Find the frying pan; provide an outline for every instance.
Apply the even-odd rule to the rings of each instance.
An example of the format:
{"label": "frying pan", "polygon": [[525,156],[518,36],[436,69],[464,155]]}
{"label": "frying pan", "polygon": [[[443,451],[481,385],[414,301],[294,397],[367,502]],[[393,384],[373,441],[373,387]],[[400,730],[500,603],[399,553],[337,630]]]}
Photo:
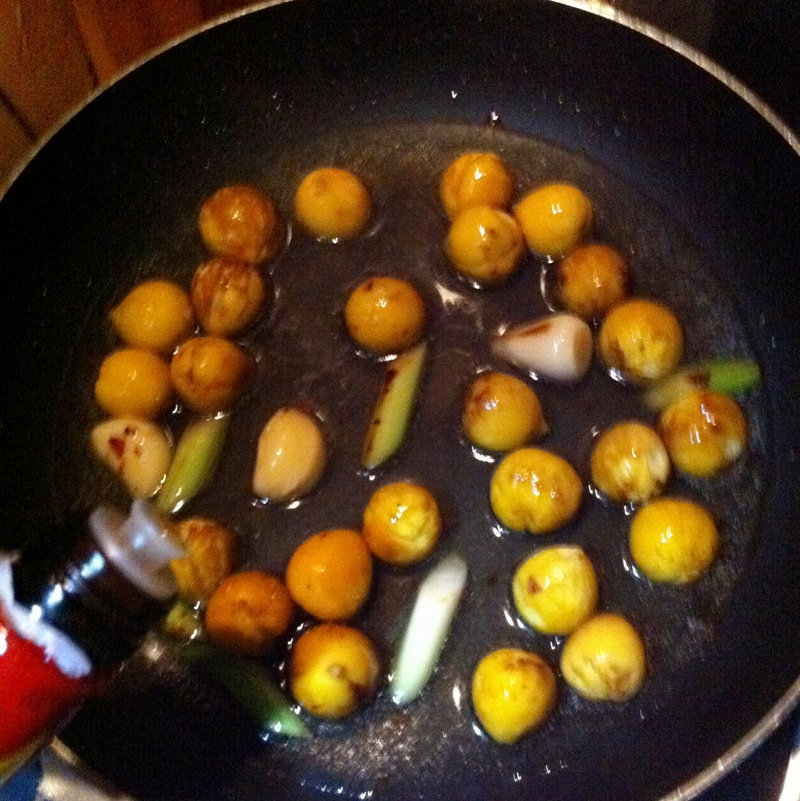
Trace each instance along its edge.
{"label": "frying pan", "polygon": [[[727,542],[714,575],[687,591],[662,591],[620,578],[624,552],[615,511],[587,502],[578,523],[559,535],[596,549],[606,606],[623,609],[645,628],[653,676],[639,699],[614,707],[583,704],[564,689],[554,718],[518,747],[498,747],[476,733],[467,699],[469,673],[481,649],[508,639],[554,655],[558,646],[502,622],[507,571],[533,544],[492,530],[484,497],[490,468],[470,461],[451,418],[467,376],[488,362],[469,313],[433,315],[431,336],[442,349],[411,432],[410,455],[423,430],[433,449],[423,463],[402,456],[380,479],[421,471],[441,494],[450,547],[465,549],[472,559],[469,595],[428,694],[417,706],[398,712],[383,697],[350,724],[320,724],[312,741],[300,744],[262,737],[226,696],[180,666],[155,636],[131,659],[105,697],[88,705],[65,732],[63,741],[102,776],[140,799],[383,798],[515,799],[672,799],[692,797],[759,743],[789,711],[800,691],[798,492],[800,342],[795,314],[800,287],[796,236],[800,170],[796,138],[760,114],[736,84],[634,31],[576,7],[528,0],[403,1],[295,0],[254,11],[200,33],[148,61],[97,96],[45,144],[8,189],[0,204],[5,282],[0,320],[6,369],[0,425],[2,544],[15,547],[32,540],[46,551],[66,546],[54,532],[67,510],[124,497],[87,454],[86,433],[96,416],[89,391],[100,359],[114,344],[105,319],[109,307],[136,281],[156,274],[186,280],[203,255],[194,226],[200,201],[222,184],[246,180],[267,186],[287,213],[296,180],[319,162],[345,162],[373,180],[381,225],[349,250],[311,242],[296,233],[275,269],[276,308],[258,336],[282,342],[252,397],[236,415],[232,441],[220,467],[225,475],[247,475],[253,433],[267,408],[300,395],[321,404],[342,451],[357,449],[360,422],[353,409],[367,410],[376,367],[356,358],[350,385],[332,390],[343,338],[333,299],[370,269],[404,271],[422,281],[428,264],[437,278],[426,291],[430,309],[466,292],[442,272],[435,186],[446,160],[464,149],[498,148],[514,162],[519,191],[535,180],[562,178],[585,185],[597,207],[599,232],[627,248],[644,290],[680,302],[692,331],[687,357],[709,356],[711,348],[754,356],[763,368],[763,387],[745,400],[753,437],[744,463],[713,489],[676,478],[680,492],[710,493]],[[198,499],[196,510],[233,520],[244,537],[244,562],[278,569],[300,537],[316,528],[355,524],[372,482],[338,454],[316,499],[293,510],[262,509],[237,488]],[[554,420],[552,445],[581,463],[586,444],[560,434],[601,408],[599,424],[634,408],[627,388],[610,387],[598,367],[587,380],[603,400],[541,388]],[[383,592],[365,613],[364,626],[383,625],[380,646],[387,651],[421,573],[383,571]],[[535,311],[536,267],[509,286],[481,296],[483,328]],[[297,379],[294,359],[317,359],[318,372]],[[477,350],[458,348],[461,335]]]}

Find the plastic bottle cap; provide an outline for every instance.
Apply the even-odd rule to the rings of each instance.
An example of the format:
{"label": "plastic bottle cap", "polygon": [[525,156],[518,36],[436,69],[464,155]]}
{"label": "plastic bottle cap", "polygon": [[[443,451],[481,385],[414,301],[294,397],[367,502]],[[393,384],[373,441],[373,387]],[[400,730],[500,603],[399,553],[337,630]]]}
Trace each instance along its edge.
{"label": "plastic bottle cap", "polygon": [[137,499],[132,502],[130,513],[127,518],[115,508],[99,507],[90,515],[89,526],[105,556],[134,584],[145,593],[158,600],[165,600],[175,594],[177,587],[169,565],[170,560],[186,556],[181,547],[168,536],[166,524],[145,500]]}

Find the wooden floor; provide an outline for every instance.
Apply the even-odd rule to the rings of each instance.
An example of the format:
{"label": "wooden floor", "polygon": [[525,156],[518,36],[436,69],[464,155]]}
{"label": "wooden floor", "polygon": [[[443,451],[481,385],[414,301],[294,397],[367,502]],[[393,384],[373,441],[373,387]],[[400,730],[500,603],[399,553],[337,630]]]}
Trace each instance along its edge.
{"label": "wooden floor", "polygon": [[253,0],[0,0],[0,186],[43,134],[97,87],[107,82],[130,63],[167,42],[220,15],[249,5]]}

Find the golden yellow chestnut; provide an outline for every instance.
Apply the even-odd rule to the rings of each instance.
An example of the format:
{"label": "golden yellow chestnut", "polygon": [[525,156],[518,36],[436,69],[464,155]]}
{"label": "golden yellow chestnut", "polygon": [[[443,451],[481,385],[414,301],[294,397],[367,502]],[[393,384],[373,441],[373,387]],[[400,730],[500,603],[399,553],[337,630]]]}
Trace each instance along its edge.
{"label": "golden yellow chestnut", "polygon": [[612,501],[639,503],[646,501],[659,494],[666,484],[670,474],[670,460],[665,446],[657,432],[650,426],[635,420],[619,422],[605,430],[598,438],[593,448],[591,458],[591,469],[592,481],[597,489]]}
{"label": "golden yellow chestnut", "polygon": [[557,283],[558,297],[567,309],[585,318],[600,318],[614,305],[626,296],[628,284],[628,271],[626,263],[620,252],[608,245],[597,243],[591,243],[577,246],[567,253],[559,263],[557,269]]}
{"label": "golden yellow chestnut", "polygon": [[173,388],[170,378],[170,369],[165,361],[150,351],[134,348],[124,348],[111,353],[102,362],[94,389],[95,399],[103,410],[114,417],[134,417],[152,420],[166,410],[173,396]]}
{"label": "golden yellow chestnut", "polygon": [[552,183],[540,187],[528,193],[514,206],[513,213],[520,225],[525,240],[529,249],[541,255],[556,257],[564,254],[580,242],[587,234],[591,226],[593,218],[593,209],[589,199],[582,191],[573,185],[562,183]]}
{"label": "golden yellow chestnut", "polygon": [[574,468],[563,458],[546,450],[535,448],[523,448],[510,453],[500,462],[491,479],[490,498],[492,508],[499,521],[510,528],[527,531],[534,534],[546,533],[564,525],[574,517],[580,505],[583,483]]}
{"label": "golden yellow chestnut", "polygon": [[453,219],[467,208],[478,205],[486,205],[498,208],[505,208],[510,202],[513,190],[513,183],[511,174],[498,155],[490,152],[471,152],[463,154],[454,160],[444,172],[440,186],[440,197],[449,218]]}
{"label": "golden yellow chestnut", "polygon": [[664,497],[653,501],[637,511],[631,523],[629,542],[632,556],[637,567],[644,575],[654,581],[680,584],[694,581],[707,571],[715,558],[719,545],[718,533],[714,520],[707,510],[695,502],[681,498]]}
{"label": "golden yellow chestnut", "polygon": [[514,376],[497,372],[486,372],[479,375],[470,386],[466,394],[462,416],[462,422],[465,433],[473,444],[491,451],[507,451],[521,446],[544,433],[547,427],[537,395],[529,385]]}
{"label": "golden yellow chestnut", "polygon": [[406,280],[385,276],[377,276],[363,281],[350,293],[345,308],[345,320],[348,333],[355,343],[364,348],[379,354],[399,352],[415,344],[422,336],[426,319],[424,303],[415,288]]}
{"label": "golden yellow chestnut", "polygon": [[427,556],[435,547],[441,531],[441,520],[436,500],[426,488],[408,481],[401,481],[382,486],[373,493],[364,511],[362,532],[367,545],[373,554],[380,559],[391,564],[404,565],[419,561]]}
{"label": "golden yellow chestnut", "polygon": [[563,648],[561,658],[561,672],[566,682],[582,696],[590,700],[620,702],[629,699],[640,690],[644,682],[647,670],[644,644],[640,635],[629,621],[619,614],[607,612],[596,615],[585,622],[569,636]]}
{"label": "golden yellow chestnut", "polygon": [[256,656],[264,653],[275,638],[286,632],[294,613],[294,606],[283,581],[272,574],[256,570],[232,574],[223,579],[209,599],[205,612],[205,628],[209,638],[225,649],[247,656]]}
{"label": "golden yellow chestnut", "polygon": [[195,272],[191,286],[191,300],[200,324],[207,334],[225,337],[238,333],[252,323],[265,307],[267,299],[266,283],[260,272],[254,265],[228,258],[216,258],[204,262]]}
{"label": "golden yellow chestnut", "polygon": [[190,601],[207,601],[219,585],[232,572],[235,555],[235,537],[232,530],[219,522],[204,517],[192,517],[180,521],[171,528],[171,532],[184,548],[185,556],[171,560],[170,565],[178,586],[178,594],[183,598]]}
{"label": "golden yellow chestnut", "polygon": [[713,476],[732,464],[744,451],[747,439],[747,424],[743,411],[735,400],[725,395],[708,390],[698,390],[670,404],[661,415],[658,427],[673,463],[679,471],[702,477]]}
{"label": "golden yellow chestnut", "polygon": [[524,253],[525,247],[520,228],[514,217],[504,210],[485,205],[472,206],[458,214],[453,221],[446,237],[444,248],[449,261],[461,275],[479,285],[491,285],[504,281],[515,272]]}
{"label": "golden yellow chestnut", "polygon": [[176,345],[191,334],[194,326],[194,315],[188,294],[178,285],[166,280],[149,280],[136,285],[110,313],[111,322],[118,335],[129,345],[133,347],[152,350],[161,353],[170,353]]}
{"label": "golden yellow chestnut", "polygon": [[517,568],[512,580],[512,593],[517,610],[525,621],[539,632],[550,635],[568,635],[596,611],[598,599],[598,588],[596,575],[591,562],[582,549],[576,545],[556,545],[537,550]]}
{"label": "golden yellow chestnut", "polygon": [[359,532],[348,529],[332,529],[317,533],[304,540],[292,555],[287,566],[286,581],[290,593],[295,602],[310,614],[322,620],[343,620],[353,616],[366,600],[370,590],[372,575],[372,558],[365,541]]}
{"label": "golden yellow chestnut", "polygon": [[370,194],[363,182],[353,173],[342,168],[324,167],[315,170],[305,176],[297,190],[294,203],[296,218],[304,229],[313,236],[325,239],[342,240],[353,238],[363,230],[371,216],[372,204]]}
{"label": "golden yellow chestnut", "polygon": [[230,185],[220,189],[204,202],[200,210],[198,223],[202,240],[212,254],[229,257],[253,264],[272,259],[280,248],[284,234],[282,221],[272,201],[257,188],[247,185]]}
{"label": "golden yellow chestnut", "polygon": [[557,688],[554,672],[539,655],[517,648],[502,648],[485,655],[476,667],[472,682],[472,701],[478,719],[489,736],[500,744],[512,744],[543,723],[555,705]]}
{"label": "golden yellow chestnut", "polygon": [[376,690],[379,676],[380,664],[375,646],[367,636],[353,627],[332,623],[323,623],[307,630],[301,635],[291,652],[289,675],[291,691],[295,699],[310,713],[322,718],[339,719],[351,715],[370,699]]}
{"label": "golden yellow chestnut", "polygon": [[598,350],[605,364],[616,376],[638,383],[655,380],[669,375],[678,365],[683,353],[683,335],[681,327],[674,313],[661,303],[641,298],[633,298],[621,302],[610,310],[602,323],[598,338]]}
{"label": "golden yellow chestnut", "polygon": [[244,391],[246,381],[252,366],[250,358],[242,348],[223,338],[211,336],[192,337],[182,344],[171,360],[169,371],[174,386],[181,399],[192,409],[201,413],[215,413],[229,408]]}

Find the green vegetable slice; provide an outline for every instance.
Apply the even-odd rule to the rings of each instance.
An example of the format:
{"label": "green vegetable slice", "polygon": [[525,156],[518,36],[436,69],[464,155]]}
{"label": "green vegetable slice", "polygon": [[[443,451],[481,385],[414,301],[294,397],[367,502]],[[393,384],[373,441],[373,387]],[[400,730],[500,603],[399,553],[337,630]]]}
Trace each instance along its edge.
{"label": "green vegetable slice", "polygon": [[401,354],[387,366],[370,419],[362,447],[361,462],[366,469],[374,469],[394,455],[403,443],[413,410],[419,384],[427,353],[427,345],[423,342]]}
{"label": "green vegetable slice", "polygon": [[293,708],[289,700],[271,674],[256,662],[241,658],[203,642],[192,642],[175,649],[177,657],[186,665],[196,669],[202,674],[225,689],[244,710],[254,718],[264,731],[291,737],[308,737],[312,733],[305,722]]}
{"label": "green vegetable slice", "polygon": [[693,391],[707,389],[727,395],[737,395],[755,388],[760,382],[761,375],[759,366],[755,361],[742,359],[719,359],[700,363],[687,367],[656,383],[646,391],[644,398],[646,405],[654,411],[662,411],[668,406]]}
{"label": "green vegetable slice", "polygon": [[413,609],[398,652],[390,682],[390,695],[395,705],[404,706],[416,699],[429,681],[443,648],[467,580],[468,568],[463,558],[456,554],[449,554],[426,577],[419,588]]}
{"label": "green vegetable slice", "polygon": [[162,626],[165,633],[176,640],[188,642],[203,634],[203,627],[202,611],[198,605],[192,605],[182,599],[177,599],[164,620]]}
{"label": "green vegetable slice", "polygon": [[221,415],[216,417],[194,421],[187,426],[179,440],[164,483],[155,501],[155,505],[162,513],[173,514],[179,510],[208,484],[214,473],[223,446],[225,441],[230,419],[229,415]]}

